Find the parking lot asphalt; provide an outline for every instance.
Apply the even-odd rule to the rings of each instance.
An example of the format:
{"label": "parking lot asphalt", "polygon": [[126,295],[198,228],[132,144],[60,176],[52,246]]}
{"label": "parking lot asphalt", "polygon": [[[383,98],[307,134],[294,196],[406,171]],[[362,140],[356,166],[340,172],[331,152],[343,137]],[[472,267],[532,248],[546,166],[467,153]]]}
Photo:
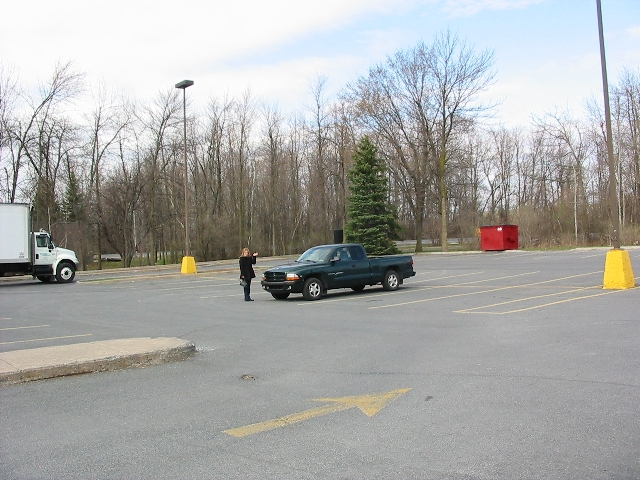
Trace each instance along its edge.
{"label": "parking lot asphalt", "polygon": [[[394,293],[375,285],[358,292],[337,289],[318,301],[307,302],[299,295],[276,301],[256,283],[251,287],[255,302],[244,302],[235,260],[198,266],[198,275],[179,274],[179,266],[79,274],[72,285],[44,284],[29,278],[0,281],[0,358],[46,352],[76,352],[72,364],[88,352],[103,351],[102,359],[116,359],[125,340],[131,348],[155,339],[173,340],[190,354],[184,361],[164,362],[156,366],[1,386],[3,412],[0,469],[2,478],[381,478],[477,479],[640,478],[640,423],[638,406],[640,399],[640,289],[606,290],[602,288],[606,248],[546,251],[476,252],[414,255],[416,274]],[[285,263],[286,258],[258,258],[257,275],[270,266]],[[637,274],[640,267],[640,248],[629,249]]]}
{"label": "parking lot asphalt", "polygon": [[[79,343],[0,352],[0,384],[11,384],[79,374],[116,370],[133,366],[145,366],[186,359],[195,352],[195,344],[178,338],[156,337],[138,337]],[[164,277],[181,276],[180,265],[160,265],[152,266],[84,271],[77,272],[75,282],[101,281],[114,281],[134,278],[138,279]],[[224,274],[234,270],[237,260],[226,260],[224,261],[202,262],[198,264],[198,271],[201,275]],[[27,276],[14,276],[12,277],[0,277],[0,284],[14,284],[30,282],[31,278]]]}
{"label": "parking lot asphalt", "polygon": [[[196,348],[193,342],[177,338],[157,337],[140,337],[106,340],[0,352],[0,385],[78,374],[112,370],[134,366],[150,365],[165,362],[184,359],[193,354]],[[549,287],[560,282],[574,282],[581,277],[590,277],[587,284],[572,283],[572,286],[544,294],[520,295],[514,299],[468,307],[462,306],[453,310],[457,314],[496,315],[510,315],[583,299],[611,294],[616,292],[601,290],[601,285],[592,283],[600,272],[596,271],[512,285],[499,284],[491,288],[475,289],[485,280],[472,280],[474,272],[431,278],[429,284],[435,280],[445,281],[442,286],[429,285],[422,288],[426,290],[447,290],[445,294],[416,300],[400,301],[368,308],[375,309],[395,307],[409,307],[438,300],[461,299],[467,296],[517,289]],[[179,271],[180,265],[153,266],[86,271],[77,272],[76,282],[104,282],[176,277],[185,277]],[[196,276],[223,275],[237,272],[236,259],[198,263]],[[259,271],[295,257],[271,257],[261,259]],[[514,270],[512,274],[492,279],[499,282],[534,275],[540,272],[523,272]],[[3,283],[28,281],[28,277],[0,278]],[[592,254],[585,257],[603,255],[603,249],[577,249]],[[460,252],[445,254],[451,256],[482,254],[481,252]],[[523,258],[527,258],[527,252],[506,252],[512,255],[524,254]],[[419,277],[408,281],[413,284],[420,283]],[[323,301],[341,301],[340,297]],[[505,252],[493,252],[488,254],[499,255]],[[474,261],[469,261],[466,265],[471,266]]]}

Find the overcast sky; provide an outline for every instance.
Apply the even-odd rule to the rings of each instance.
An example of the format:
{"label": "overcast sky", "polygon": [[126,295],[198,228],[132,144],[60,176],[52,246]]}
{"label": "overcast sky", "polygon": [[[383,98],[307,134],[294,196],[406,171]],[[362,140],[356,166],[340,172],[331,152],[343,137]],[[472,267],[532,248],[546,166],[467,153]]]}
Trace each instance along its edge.
{"label": "overcast sky", "polygon": [[[328,93],[332,94],[396,52],[414,46],[420,41],[431,44],[435,33],[449,29],[480,51],[486,47],[494,51],[497,80],[486,97],[502,103],[497,116],[505,125],[529,124],[531,116],[561,108],[580,116],[586,97],[602,98],[596,0],[258,0],[192,0],[188,2],[121,0],[98,2],[83,0],[33,0],[4,2],[0,24],[0,59],[4,66],[16,66],[22,85],[32,87],[50,76],[57,62],[74,61],[76,69],[86,72],[90,84],[102,83],[139,100],[148,100],[186,78],[196,82],[187,92],[194,108],[202,108],[211,97],[240,96],[249,86],[254,95],[286,111],[299,110],[311,102],[310,83],[320,75],[328,78]],[[607,63],[610,85],[616,82],[624,66],[637,72],[640,67],[640,0],[602,0]]]}

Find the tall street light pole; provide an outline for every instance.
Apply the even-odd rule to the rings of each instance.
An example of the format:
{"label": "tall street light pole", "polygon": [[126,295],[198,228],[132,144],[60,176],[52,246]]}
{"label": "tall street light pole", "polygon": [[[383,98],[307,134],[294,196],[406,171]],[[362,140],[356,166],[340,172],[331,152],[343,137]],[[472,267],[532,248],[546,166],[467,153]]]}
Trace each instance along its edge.
{"label": "tall street light pole", "polygon": [[617,184],[615,174],[615,167],[613,151],[611,118],[608,85],[603,29],[601,6],[601,1],[597,0],[597,7],[600,49],[602,77],[604,98],[606,133],[606,138],[609,172],[610,202],[612,226],[613,230],[612,235],[613,246],[616,250],[620,248],[620,227],[617,192]]}
{"label": "tall street light pole", "polygon": [[607,152],[609,169],[610,207],[611,213],[613,250],[609,251],[606,258],[603,285],[604,289],[625,289],[635,287],[635,278],[633,272],[629,253],[621,249],[620,230],[620,224],[617,187],[613,149],[611,118],[604,42],[602,17],[601,0],[596,0],[599,35],[602,77],[604,98]]}
{"label": "tall street light pole", "polygon": [[188,185],[188,174],[187,151],[186,117],[186,89],[194,84],[194,81],[190,80],[184,80],[174,85],[176,86],[174,87],[183,90],[183,116],[184,120],[183,124],[184,132],[184,182],[185,226],[185,255],[183,258],[182,269],[182,273],[196,273],[195,268],[195,261],[190,254],[189,229],[189,208]]}

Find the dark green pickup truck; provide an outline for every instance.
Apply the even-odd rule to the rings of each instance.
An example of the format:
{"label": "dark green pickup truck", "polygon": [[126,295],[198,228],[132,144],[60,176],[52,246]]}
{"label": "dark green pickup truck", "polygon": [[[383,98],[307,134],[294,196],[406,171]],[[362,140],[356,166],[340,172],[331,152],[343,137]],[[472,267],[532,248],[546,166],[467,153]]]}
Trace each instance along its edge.
{"label": "dark green pickup truck", "polygon": [[262,287],[276,299],[282,300],[288,298],[291,293],[302,293],[306,300],[319,300],[329,289],[348,288],[359,291],[370,285],[382,284],[383,288],[390,291],[398,289],[404,279],[415,275],[413,268],[413,258],[409,255],[393,255],[368,258],[362,244],[335,244],[314,247],[306,251],[293,263],[272,268],[264,272],[261,283]]}

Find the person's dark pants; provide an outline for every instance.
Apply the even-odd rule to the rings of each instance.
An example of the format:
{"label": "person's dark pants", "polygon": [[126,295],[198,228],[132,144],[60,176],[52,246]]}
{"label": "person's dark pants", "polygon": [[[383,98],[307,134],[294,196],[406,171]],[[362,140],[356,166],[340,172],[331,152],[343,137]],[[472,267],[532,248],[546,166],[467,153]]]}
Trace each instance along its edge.
{"label": "person's dark pants", "polygon": [[249,301],[251,300],[250,295],[251,279],[245,279],[246,283],[244,287],[244,299],[245,301]]}

